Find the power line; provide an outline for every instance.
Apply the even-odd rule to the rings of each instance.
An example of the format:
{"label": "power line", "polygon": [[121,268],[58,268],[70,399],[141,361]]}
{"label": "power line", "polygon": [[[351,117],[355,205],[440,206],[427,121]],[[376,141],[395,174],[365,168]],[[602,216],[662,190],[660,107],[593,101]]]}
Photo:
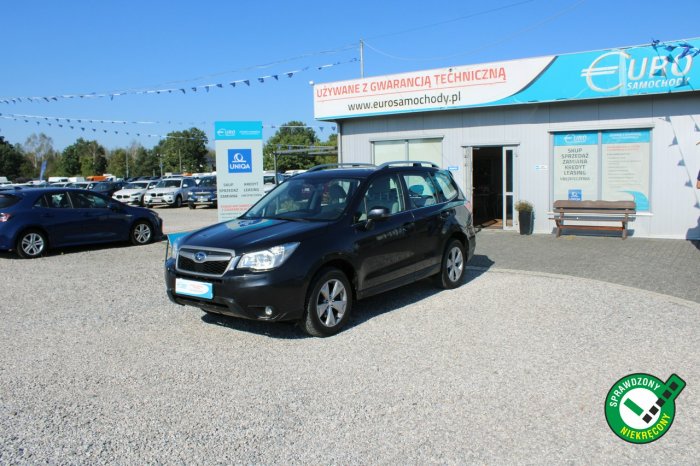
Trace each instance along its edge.
{"label": "power line", "polygon": [[[376,52],[388,58],[405,61],[426,61],[450,59],[456,57],[472,55],[487,49],[506,43],[523,34],[550,22],[555,20],[574,9],[583,4],[587,0],[580,0],[575,3],[544,19],[505,37],[503,39],[492,42],[482,47],[459,53],[446,56],[432,57],[402,57],[390,54],[375,47],[365,41],[364,45]],[[519,4],[514,4],[510,6],[515,6]],[[523,4],[528,2],[519,2]]]}

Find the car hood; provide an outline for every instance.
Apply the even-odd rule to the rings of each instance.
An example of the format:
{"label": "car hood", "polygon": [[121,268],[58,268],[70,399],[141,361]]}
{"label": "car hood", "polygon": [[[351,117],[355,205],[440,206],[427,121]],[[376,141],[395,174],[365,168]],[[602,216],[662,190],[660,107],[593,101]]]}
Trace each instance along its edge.
{"label": "car hood", "polygon": [[203,228],[183,237],[180,243],[180,247],[193,246],[229,249],[235,250],[237,254],[241,252],[248,252],[275,246],[286,243],[299,241],[323,232],[328,226],[328,222],[317,222],[295,221],[272,219],[236,219]]}
{"label": "car hood", "polygon": [[145,189],[124,189],[117,191],[113,194],[117,195],[115,194],[125,195],[138,194],[142,193],[146,191]]}

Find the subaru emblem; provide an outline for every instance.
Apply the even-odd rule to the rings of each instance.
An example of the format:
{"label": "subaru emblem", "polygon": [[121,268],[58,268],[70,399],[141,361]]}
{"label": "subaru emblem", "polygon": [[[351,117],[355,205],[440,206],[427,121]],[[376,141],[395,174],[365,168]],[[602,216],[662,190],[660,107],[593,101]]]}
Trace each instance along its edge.
{"label": "subaru emblem", "polygon": [[207,253],[205,252],[200,251],[195,254],[194,257],[195,262],[200,263],[204,262],[205,261],[207,257]]}

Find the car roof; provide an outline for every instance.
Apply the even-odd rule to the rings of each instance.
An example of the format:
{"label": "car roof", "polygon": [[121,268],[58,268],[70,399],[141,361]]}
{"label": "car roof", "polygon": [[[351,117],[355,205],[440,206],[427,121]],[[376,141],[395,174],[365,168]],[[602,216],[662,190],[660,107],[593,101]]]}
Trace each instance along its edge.
{"label": "car roof", "polygon": [[355,163],[318,165],[303,173],[294,176],[293,178],[305,179],[319,176],[326,177],[366,178],[380,171],[390,173],[398,171],[435,171],[442,170],[438,166],[431,162],[417,161],[394,161],[375,166],[371,164]]}

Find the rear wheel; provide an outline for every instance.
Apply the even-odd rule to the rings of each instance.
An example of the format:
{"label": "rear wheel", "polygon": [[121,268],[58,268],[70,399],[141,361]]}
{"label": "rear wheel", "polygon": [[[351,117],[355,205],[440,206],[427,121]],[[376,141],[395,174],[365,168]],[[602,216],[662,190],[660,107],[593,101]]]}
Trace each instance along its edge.
{"label": "rear wheel", "polygon": [[305,332],[312,336],[321,337],[333,335],[339,332],[348,320],[352,306],[352,291],[348,279],[342,271],[334,268],[327,268],[318,273],[312,284],[311,291],[307,297],[305,314],[302,322],[302,326]]}
{"label": "rear wheel", "polygon": [[21,234],[18,238],[16,246],[16,251],[19,257],[26,259],[40,257],[46,250],[48,245],[47,240],[44,234],[37,230],[27,230]]}
{"label": "rear wheel", "polygon": [[153,229],[150,223],[142,220],[135,223],[131,230],[130,237],[132,244],[137,245],[143,245],[147,244],[151,242],[153,238]]}
{"label": "rear wheel", "polygon": [[460,285],[463,279],[466,265],[465,258],[464,247],[460,241],[456,239],[452,239],[448,244],[443,254],[441,271],[436,277],[437,283],[441,288],[448,289],[455,288]]}

